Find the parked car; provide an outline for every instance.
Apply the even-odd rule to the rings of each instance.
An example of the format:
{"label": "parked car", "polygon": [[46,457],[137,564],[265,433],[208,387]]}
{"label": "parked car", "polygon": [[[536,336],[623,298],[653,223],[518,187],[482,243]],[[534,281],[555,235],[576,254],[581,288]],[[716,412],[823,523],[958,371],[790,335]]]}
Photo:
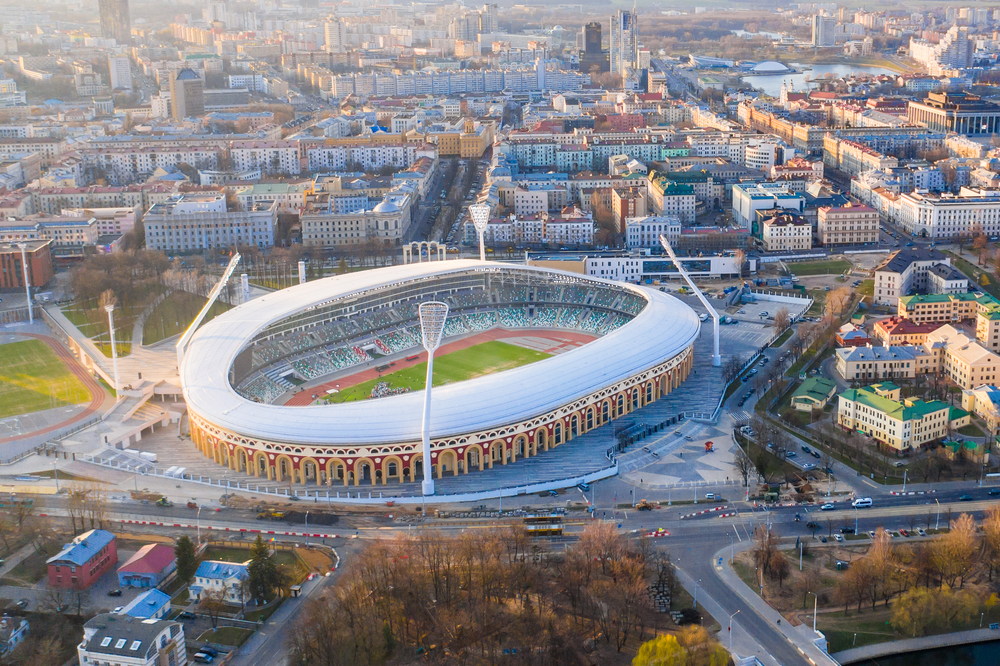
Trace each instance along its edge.
{"label": "parked car", "polygon": [[581,482],[581,483],[577,485],[578,489],[579,489],[584,492],[589,491],[590,489],[590,485],[584,482]]}
{"label": "parked car", "polygon": [[867,533],[870,538],[874,539],[875,537],[875,531],[871,530]]}
{"label": "parked car", "polygon": [[847,526],[845,526],[840,528],[840,532],[843,534],[853,534],[855,531],[853,527]]}
{"label": "parked car", "polygon": [[24,609],[29,605],[29,603],[27,599],[22,599],[18,601],[17,600],[16,605],[17,607],[23,610]]}
{"label": "parked car", "polygon": [[107,593],[107,596],[114,597],[120,597],[122,596],[122,592],[121,590],[116,588],[111,590]]}
{"label": "parked car", "polygon": [[838,542],[842,542],[845,540],[844,539],[843,535],[839,534],[837,534],[833,536]]}
{"label": "parked car", "polygon": [[927,536],[926,530],[923,528],[919,528],[918,527],[917,532],[920,536]]}
{"label": "parked car", "polygon": [[213,657],[203,652],[197,652],[193,657],[194,661],[200,663],[211,664],[213,661]]}
{"label": "parked car", "polygon": [[116,614],[120,614],[124,609],[124,607],[122,606],[118,606],[113,609],[112,613]]}
{"label": "parked car", "polygon": [[207,646],[203,646],[199,651],[210,656],[214,658],[218,656],[218,652],[214,648]]}
{"label": "parked car", "polygon": [[183,620],[193,620],[198,617],[194,613],[190,611],[184,610],[178,614],[177,618]]}
{"label": "parked car", "polygon": [[825,536],[820,536],[820,538],[819,538],[822,543],[826,543],[828,542],[828,538]]}
{"label": "parked car", "polygon": [[808,471],[816,468],[816,465],[812,463],[806,463],[802,465],[802,469],[806,471]]}

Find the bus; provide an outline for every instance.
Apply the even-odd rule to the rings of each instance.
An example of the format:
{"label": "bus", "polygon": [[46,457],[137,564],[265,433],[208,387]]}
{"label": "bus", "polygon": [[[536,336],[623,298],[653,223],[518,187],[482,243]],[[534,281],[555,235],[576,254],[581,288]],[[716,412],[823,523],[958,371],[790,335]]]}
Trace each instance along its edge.
{"label": "bus", "polygon": [[536,513],[523,515],[522,524],[527,533],[531,536],[561,536],[563,533],[563,516],[557,513],[554,512],[550,513]]}

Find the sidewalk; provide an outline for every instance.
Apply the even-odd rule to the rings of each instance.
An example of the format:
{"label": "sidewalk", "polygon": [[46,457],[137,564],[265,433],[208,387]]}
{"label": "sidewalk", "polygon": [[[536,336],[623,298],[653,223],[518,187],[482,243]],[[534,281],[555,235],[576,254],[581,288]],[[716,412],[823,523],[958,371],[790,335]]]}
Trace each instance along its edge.
{"label": "sidewalk", "polygon": [[[732,653],[738,664],[737,654],[740,658],[753,657],[766,666],[783,666],[770,653],[750,632],[741,627],[738,616],[732,625]],[[717,638],[723,646],[729,649],[729,615],[716,600],[707,594],[704,590],[699,590],[698,595],[698,602],[704,611],[713,617],[722,626]],[[695,581],[690,575],[678,568],[676,571],[678,580],[686,591],[693,596],[695,588]]]}
{"label": "sidewalk", "polygon": [[1000,640],[1000,632],[986,628],[966,631],[914,638],[875,644],[851,649],[839,652],[833,655],[839,662],[844,663],[867,661],[890,655],[942,647]]}
{"label": "sidewalk", "polygon": [[[784,620],[782,615],[765,601],[736,574],[728,560],[733,548],[723,548],[715,554],[713,564],[716,571],[725,584],[737,594],[760,616],[772,625],[789,640],[796,649],[816,665],[820,666],[838,663],[830,655],[816,646],[815,641],[821,635],[813,632],[811,627],[803,624],[796,627]],[[736,550],[743,552],[753,547],[753,540],[742,541]],[[722,565],[717,564],[721,559]]]}

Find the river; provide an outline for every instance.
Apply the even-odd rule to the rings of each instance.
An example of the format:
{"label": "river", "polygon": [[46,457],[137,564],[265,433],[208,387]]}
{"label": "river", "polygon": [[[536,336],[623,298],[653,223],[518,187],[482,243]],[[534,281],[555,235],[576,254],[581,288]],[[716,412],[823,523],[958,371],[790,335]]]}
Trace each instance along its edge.
{"label": "river", "polygon": [[906,653],[857,662],[852,662],[852,666],[865,666],[876,663],[880,666],[996,666],[1000,661],[1000,642],[994,641],[979,644],[956,646]]}
{"label": "river", "polygon": [[816,85],[805,82],[806,76],[817,80],[827,73],[831,73],[838,78],[850,75],[854,73],[881,74],[896,74],[893,70],[875,66],[843,64],[815,64],[811,65],[792,63],[791,67],[803,71],[799,73],[782,73],[762,75],[750,75],[741,77],[742,81],[774,97],[779,97],[782,83],[787,81],[794,91],[803,91]]}

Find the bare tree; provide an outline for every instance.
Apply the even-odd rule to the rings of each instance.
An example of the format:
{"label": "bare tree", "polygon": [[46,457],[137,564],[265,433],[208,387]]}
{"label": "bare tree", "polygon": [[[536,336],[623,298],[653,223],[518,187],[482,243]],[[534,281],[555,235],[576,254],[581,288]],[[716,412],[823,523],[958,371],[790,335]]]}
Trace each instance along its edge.
{"label": "bare tree", "polygon": [[790,326],[790,317],[788,309],[784,307],[780,307],[774,314],[773,326],[775,331],[780,333]]}

